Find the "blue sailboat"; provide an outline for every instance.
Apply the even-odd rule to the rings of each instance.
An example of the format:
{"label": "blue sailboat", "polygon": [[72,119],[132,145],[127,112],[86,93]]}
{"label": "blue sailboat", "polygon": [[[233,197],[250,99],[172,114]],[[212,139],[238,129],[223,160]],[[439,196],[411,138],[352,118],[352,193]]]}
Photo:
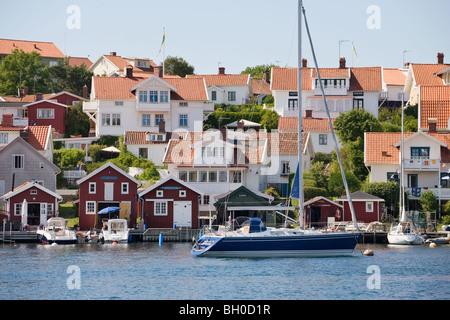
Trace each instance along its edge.
{"label": "blue sailboat", "polygon": [[[196,241],[191,251],[192,256],[207,256],[260,257],[301,256],[336,256],[353,254],[361,236],[361,232],[323,232],[316,230],[306,230],[303,225],[303,183],[302,134],[302,124],[301,57],[301,40],[302,10],[304,15],[303,0],[299,0],[298,14],[299,18],[299,53],[298,84],[299,129],[298,141],[299,145],[298,152],[299,158],[298,165],[291,194],[291,198],[299,199],[299,216],[298,227],[294,229],[288,228],[278,228],[266,227],[259,218],[249,218],[235,229],[224,227],[215,232],[206,233]],[[334,132],[318,67],[305,15],[305,21],[308,33],[325,104],[331,130],[334,141],[342,174],[344,171],[339,153],[337,139]],[[341,174],[347,194],[354,224],[358,231],[354,210],[345,176]],[[266,210],[280,211],[282,207],[266,207],[261,210]]]}

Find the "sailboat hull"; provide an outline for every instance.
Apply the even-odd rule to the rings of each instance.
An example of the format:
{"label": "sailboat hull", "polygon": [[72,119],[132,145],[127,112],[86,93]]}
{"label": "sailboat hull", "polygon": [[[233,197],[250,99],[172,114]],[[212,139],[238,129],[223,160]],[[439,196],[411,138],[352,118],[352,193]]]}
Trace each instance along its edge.
{"label": "sailboat hull", "polygon": [[423,244],[423,239],[420,235],[412,234],[405,234],[399,233],[397,234],[388,234],[388,240],[389,244],[404,245],[419,245]]}
{"label": "sailboat hull", "polygon": [[285,236],[256,236],[234,237],[207,236],[200,239],[198,244],[192,249],[191,254],[195,256],[222,256],[245,257],[269,257],[292,256],[333,256],[352,255],[361,235],[360,233],[321,233],[312,235]]}

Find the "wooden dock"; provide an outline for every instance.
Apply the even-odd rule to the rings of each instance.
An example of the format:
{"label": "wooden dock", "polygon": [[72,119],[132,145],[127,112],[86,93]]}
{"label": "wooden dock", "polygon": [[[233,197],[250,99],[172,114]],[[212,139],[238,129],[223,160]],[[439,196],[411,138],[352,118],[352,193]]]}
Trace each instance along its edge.
{"label": "wooden dock", "polygon": [[0,231],[0,242],[7,244],[8,243],[39,243],[38,236],[37,238],[37,233],[32,231]]}
{"label": "wooden dock", "polygon": [[198,237],[201,230],[200,229],[182,228],[178,228],[174,229],[170,228],[165,229],[159,228],[150,228],[142,232],[142,242],[158,242],[161,234],[163,235],[163,241],[170,242],[192,242],[193,238]]}

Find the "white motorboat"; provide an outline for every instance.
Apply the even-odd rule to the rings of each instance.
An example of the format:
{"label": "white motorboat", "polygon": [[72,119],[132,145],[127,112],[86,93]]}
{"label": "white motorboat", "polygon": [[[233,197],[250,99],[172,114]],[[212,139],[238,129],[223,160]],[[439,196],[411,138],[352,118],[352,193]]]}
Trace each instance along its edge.
{"label": "white motorboat", "polygon": [[70,230],[66,227],[66,223],[64,218],[57,217],[53,217],[48,220],[45,228],[37,230],[37,234],[38,238],[42,243],[47,244],[77,244],[77,237],[74,231]]}
{"label": "white motorboat", "polygon": [[424,241],[418,229],[413,222],[409,221],[400,221],[397,225],[393,225],[387,236],[389,244],[404,245],[421,245]]}
{"label": "white motorboat", "polygon": [[109,219],[103,226],[101,236],[101,242],[129,242],[129,234],[128,223],[126,219]]}

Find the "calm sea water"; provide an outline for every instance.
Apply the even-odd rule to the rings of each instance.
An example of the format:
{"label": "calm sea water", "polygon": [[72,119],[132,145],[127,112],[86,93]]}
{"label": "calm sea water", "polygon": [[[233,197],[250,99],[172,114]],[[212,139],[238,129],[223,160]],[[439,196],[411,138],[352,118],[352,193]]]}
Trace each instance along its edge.
{"label": "calm sea water", "polygon": [[[0,299],[41,300],[142,300],[296,300],[300,299],[353,300],[430,300],[446,300],[450,298],[450,245],[433,248],[426,246],[396,247],[385,245],[357,246],[358,252],[352,257],[306,258],[208,258],[190,257],[190,243],[164,243],[161,247],[156,243],[134,243],[115,245],[89,245],[49,246],[33,244],[0,245]],[[367,248],[374,250],[374,256],[364,256],[360,253]]]}

